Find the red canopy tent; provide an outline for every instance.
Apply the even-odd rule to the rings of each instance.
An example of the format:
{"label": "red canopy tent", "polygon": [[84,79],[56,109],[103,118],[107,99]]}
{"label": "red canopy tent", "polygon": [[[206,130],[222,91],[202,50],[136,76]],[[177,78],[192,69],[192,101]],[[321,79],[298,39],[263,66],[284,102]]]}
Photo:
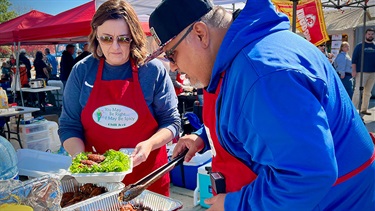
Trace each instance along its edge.
{"label": "red canopy tent", "polygon": [[[95,1],[91,1],[89,2],[51,17],[40,23],[34,26],[27,29],[22,30],[20,35],[21,41],[34,42],[38,42],[51,43],[55,44],[60,43],[72,43],[83,42],[87,41],[87,36],[91,33],[91,28],[90,23],[95,12]],[[142,26],[146,34],[150,34],[149,30],[148,23],[142,23]]]}
{"label": "red canopy tent", "polygon": [[51,15],[34,10],[32,10],[32,11],[8,21],[0,24],[0,45],[10,44],[10,45],[16,42],[20,41],[20,30],[26,29],[35,25],[45,20],[49,17],[53,17]]}

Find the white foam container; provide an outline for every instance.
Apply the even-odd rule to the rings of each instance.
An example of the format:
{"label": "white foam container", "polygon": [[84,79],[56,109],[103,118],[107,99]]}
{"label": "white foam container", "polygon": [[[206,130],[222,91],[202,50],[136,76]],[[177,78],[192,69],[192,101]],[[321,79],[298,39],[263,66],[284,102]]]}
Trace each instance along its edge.
{"label": "white foam container", "polygon": [[83,183],[94,183],[113,182],[122,182],[126,175],[132,172],[133,168],[133,161],[131,157],[130,158],[130,167],[127,171],[121,172],[117,172],[89,173],[71,173],[70,175],[75,178],[78,182]]}
{"label": "white foam container", "polygon": [[71,157],[57,154],[30,149],[18,149],[17,152],[18,163],[17,164],[19,171],[19,175],[27,176],[32,177],[40,177],[47,174],[56,174],[61,177],[68,173],[68,170],[72,162]]}
{"label": "white foam container", "polygon": [[69,174],[73,177],[79,182],[82,183],[94,183],[113,182],[120,182],[124,179],[126,175],[132,172],[132,169],[127,170],[129,171],[122,172],[118,172],[98,173],[81,173]]}

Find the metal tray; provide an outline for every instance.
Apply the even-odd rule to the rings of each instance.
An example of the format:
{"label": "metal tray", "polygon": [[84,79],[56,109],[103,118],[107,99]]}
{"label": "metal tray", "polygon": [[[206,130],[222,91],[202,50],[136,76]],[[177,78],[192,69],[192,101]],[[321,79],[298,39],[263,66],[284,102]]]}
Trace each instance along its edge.
{"label": "metal tray", "polygon": [[[106,196],[123,189],[125,186],[123,183],[119,182],[115,183],[96,183],[94,184],[101,187],[105,187],[108,191],[108,192],[102,194],[88,199],[69,206],[62,208],[62,211],[81,210],[80,207],[87,203],[88,200],[96,200]],[[66,177],[61,180],[62,193],[69,192],[75,191],[78,187],[86,183],[79,183],[75,178],[71,177]]]}
{"label": "metal tray", "polygon": [[[143,193],[128,203],[135,204],[142,204],[150,208],[154,211],[171,211],[180,210],[183,206],[182,202],[164,196],[147,190],[146,189]],[[119,201],[118,197],[121,190],[113,191],[112,193],[100,196],[86,200],[84,204],[81,204],[80,211],[92,211],[96,210],[107,211],[119,211],[120,207],[125,204],[129,202],[123,202]]]}

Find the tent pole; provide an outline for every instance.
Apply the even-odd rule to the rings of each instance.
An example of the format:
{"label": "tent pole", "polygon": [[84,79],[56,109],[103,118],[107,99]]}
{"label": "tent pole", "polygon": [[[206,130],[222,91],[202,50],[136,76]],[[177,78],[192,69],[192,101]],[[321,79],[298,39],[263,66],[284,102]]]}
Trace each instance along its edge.
{"label": "tent pole", "polygon": [[[20,67],[19,56],[20,46],[20,42],[18,42],[17,59],[16,75],[15,88],[15,90],[17,90],[18,82],[21,83],[20,76],[20,69],[19,65]],[[22,90],[22,86],[23,85],[19,84],[20,88],[19,93],[20,91],[21,103],[24,108],[24,104]]]}
{"label": "tent pole", "polygon": [[13,81],[15,82],[11,81],[14,83],[14,90],[11,91],[15,91],[13,93],[13,102],[16,102],[16,95],[17,91],[16,93],[17,77],[17,68],[19,63],[19,59],[18,50],[15,42],[13,42],[13,47],[14,55],[16,59],[16,72],[12,74],[16,76],[11,79],[16,81]]}
{"label": "tent pole", "polygon": [[[22,107],[26,107],[25,106],[23,102],[22,88],[22,84],[21,84],[20,85],[20,91],[21,101]],[[21,79],[20,71],[19,66],[16,67],[18,68],[17,75],[18,73],[17,80],[15,81],[19,81],[21,83]],[[18,42],[18,49],[19,51],[21,47],[21,43],[19,40]]]}
{"label": "tent pole", "polygon": [[364,9],[363,16],[363,32],[362,45],[361,54],[360,71],[360,84],[359,91],[360,97],[359,95],[358,109],[360,113],[361,111],[362,100],[364,87],[363,86],[363,75],[364,57],[364,48],[365,44],[366,22],[366,18],[367,2],[365,7],[362,8]]}
{"label": "tent pole", "polygon": [[300,0],[290,0],[293,1],[293,11],[292,20],[293,18],[292,23],[292,32],[296,33],[296,17],[297,9],[298,1]]}

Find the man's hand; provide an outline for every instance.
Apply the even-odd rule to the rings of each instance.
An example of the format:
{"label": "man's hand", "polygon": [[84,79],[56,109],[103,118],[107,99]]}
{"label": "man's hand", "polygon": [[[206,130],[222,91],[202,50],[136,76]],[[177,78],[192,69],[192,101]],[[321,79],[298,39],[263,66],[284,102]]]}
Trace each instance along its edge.
{"label": "man's hand", "polygon": [[195,155],[195,153],[201,151],[204,147],[204,143],[203,141],[198,135],[194,134],[188,134],[190,135],[186,135],[180,138],[175,147],[173,153],[172,158],[174,158],[184,151],[186,148],[189,149],[189,150],[186,155],[184,161],[189,162]]}
{"label": "man's hand", "polygon": [[205,200],[204,202],[209,205],[211,205],[211,207],[206,211],[224,211],[224,203],[226,195],[227,194],[219,194],[211,198]]}

